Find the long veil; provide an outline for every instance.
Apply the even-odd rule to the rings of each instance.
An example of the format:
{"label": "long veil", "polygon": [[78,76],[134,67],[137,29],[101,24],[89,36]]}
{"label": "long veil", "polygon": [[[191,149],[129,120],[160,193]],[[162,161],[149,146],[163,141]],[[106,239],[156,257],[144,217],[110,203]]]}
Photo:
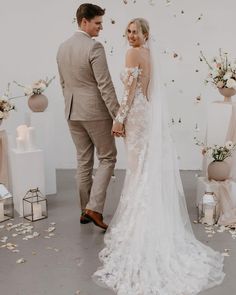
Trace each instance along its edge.
{"label": "long veil", "polygon": [[221,254],[204,245],[195,238],[192,231],[179,171],[175,148],[171,138],[168,122],[168,114],[163,85],[159,74],[161,70],[158,60],[159,52],[155,42],[150,41],[150,46],[152,70],[149,91],[148,137],[144,149],[140,151],[139,169],[136,178],[131,180],[132,185],[128,185],[122,195],[121,200],[104,239],[105,247],[98,255],[103,264],[93,275],[94,280],[100,285],[111,288],[119,295],[194,295],[205,289],[221,283],[224,277],[223,268],[223,258]]}

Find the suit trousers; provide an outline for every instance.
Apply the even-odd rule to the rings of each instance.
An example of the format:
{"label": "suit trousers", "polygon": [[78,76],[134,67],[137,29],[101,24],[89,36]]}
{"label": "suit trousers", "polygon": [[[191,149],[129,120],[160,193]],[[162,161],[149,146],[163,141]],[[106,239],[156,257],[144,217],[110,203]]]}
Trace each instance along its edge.
{"label": "suit trousers", "polygon": [[[111,132],[113,121],[109,119],[107,120],[85,121],[68,120],[68,123],[71,135],[77,151],[77,161],[78,165],[76,179],[77,177],[77,186],[81,209],[82,210],[86,208],[102,214],[106,197],[106,193],[115,165],[117,152],[114,138],[111,134]],[[94,161],[94,151],[96,147],[96,153],[99,161],[99,165],[93,180],[92,176]]]}

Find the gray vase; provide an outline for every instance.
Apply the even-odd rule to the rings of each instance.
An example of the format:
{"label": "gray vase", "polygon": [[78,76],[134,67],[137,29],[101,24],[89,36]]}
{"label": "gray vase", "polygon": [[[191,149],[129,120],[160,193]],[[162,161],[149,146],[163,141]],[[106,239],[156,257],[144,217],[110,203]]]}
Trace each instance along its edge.
{"label": "gray vase", "polygon": [[48,105],[48,100],[46,96],[42,94],[34,94],[30,96],[28,100],[28,105],[30,109],[34,112],[44,112]]}
{"label": "gray vase", "polygon": [[224,181],[227,179],[229,179],[230,173],[230,166],[227,162],[223,161],[212,161],[208,166],[208,178],[209,180]]}

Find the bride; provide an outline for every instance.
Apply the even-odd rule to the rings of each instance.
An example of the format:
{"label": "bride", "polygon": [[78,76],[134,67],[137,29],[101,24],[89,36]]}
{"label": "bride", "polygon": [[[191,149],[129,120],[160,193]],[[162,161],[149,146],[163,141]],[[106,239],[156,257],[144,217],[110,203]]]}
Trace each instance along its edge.
{"label": "bride", "polygon": [[102,265],[93,276],[96,282],[101,285],[112,289],[119,295],[194,295],[205,289],[212,287],[221,283],[224,277],[223,268],[223,258],[221,254],[204,245],[194,237],[191,227],[177,164],[177,159],[169,131],[165,102],[161,93],[161,85],[157,87],[158,67],[156,60],[156,54],[146,45],[149,38],[149,26],[146,20],[139,17],[129,22],[126,32],[127,39],[131,48],[127,51],[125,68],[122,77],[124,85],[124,94],[118,114],[113,125],[113,135],[124,137],[128,161],[125,181],[119,205],[107,232],[105,236],[105,247],[99,254]]}

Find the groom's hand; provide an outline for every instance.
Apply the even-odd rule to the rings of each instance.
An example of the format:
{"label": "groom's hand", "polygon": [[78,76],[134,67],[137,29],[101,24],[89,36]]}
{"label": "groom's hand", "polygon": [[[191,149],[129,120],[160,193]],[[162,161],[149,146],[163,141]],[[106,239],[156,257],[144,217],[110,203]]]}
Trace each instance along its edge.
{"label": "groom's hand", "polygon": [[118,122],[114,122],[113,124],[112,131],[112,135],[118,137],[124,137],[125,135],[125,131],[124,124]]}

